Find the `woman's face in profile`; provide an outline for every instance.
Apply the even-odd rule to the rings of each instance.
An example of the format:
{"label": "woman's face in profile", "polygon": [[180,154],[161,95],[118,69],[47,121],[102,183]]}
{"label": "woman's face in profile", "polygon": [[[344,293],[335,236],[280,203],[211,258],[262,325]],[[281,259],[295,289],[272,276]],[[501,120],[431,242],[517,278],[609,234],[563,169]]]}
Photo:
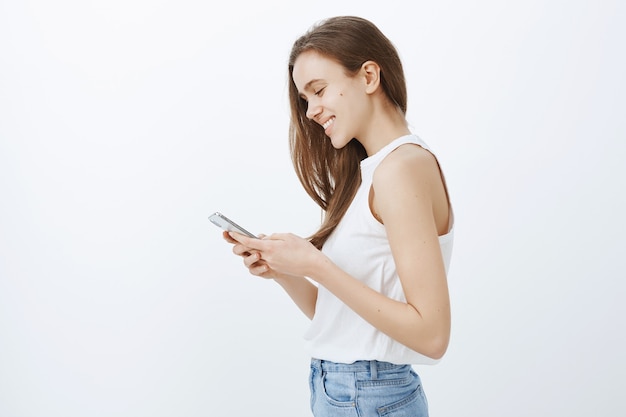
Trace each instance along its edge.
{"label": "woman's face in profile", "polygon": [[365,91],[365,82],[358,76],[351,77],[347,75],[344,67],[336,61],[314,51],[306,51],[299,55],[295,62],[292,75],[294,83],[302,99],[307,102],[306,117],[323,127],[325,133],[331,140],[333,146],[338,149],[343,147],[354,138],[359,138],[369,118],[368,97]]}

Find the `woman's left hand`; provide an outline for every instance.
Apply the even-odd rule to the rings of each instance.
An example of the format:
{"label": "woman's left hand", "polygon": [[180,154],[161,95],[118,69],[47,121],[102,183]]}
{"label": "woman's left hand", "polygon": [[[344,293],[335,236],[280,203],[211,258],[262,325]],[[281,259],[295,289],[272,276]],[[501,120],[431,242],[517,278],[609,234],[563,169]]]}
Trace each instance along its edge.
{"label": "woman's left hand", "polygon": [[262,261],[263,259],[271,269],[279,273],[298,276],[305,276],[310,277],[321,263],[327,259],[324,254],[320,251],[307,240],[290,233],[279,233],[264,237],[260,239],[250,238],[244,235],[234,232],[230,232],[231,238],[251,249],[260,253]]}

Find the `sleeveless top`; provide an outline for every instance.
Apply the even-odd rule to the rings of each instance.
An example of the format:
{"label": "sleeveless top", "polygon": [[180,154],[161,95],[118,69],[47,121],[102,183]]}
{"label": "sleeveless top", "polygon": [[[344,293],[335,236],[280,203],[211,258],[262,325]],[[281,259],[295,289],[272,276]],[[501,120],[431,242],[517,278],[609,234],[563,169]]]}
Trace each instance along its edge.
{"label": "sleeveless top", "polygon": [[[384,226],[374,218],[369,205],[369,194],[375,169],[386,156],[401,145],[409,143],[416,144],[430,151],[426,144],[416,135],[407,135],[396,139],[371,156],[361,161],[361,171],[362,181],[352,202],[341,221],[323,246],[322,251],[343,270],[375,290],[395,300],[406,302]],[[378,330],[362,318],[324,287],[319,284],[315,314],[304,337],[306,347],[310,355],[314,358],[343,363],[352,363],[358,360],[377,360],[400,364],[431,364],[439,362],[414,351]],[[449,266],[453,244],[452,211],[450,211],[450,224],[448,233],[439,237],[439,241],[447,273]]]}

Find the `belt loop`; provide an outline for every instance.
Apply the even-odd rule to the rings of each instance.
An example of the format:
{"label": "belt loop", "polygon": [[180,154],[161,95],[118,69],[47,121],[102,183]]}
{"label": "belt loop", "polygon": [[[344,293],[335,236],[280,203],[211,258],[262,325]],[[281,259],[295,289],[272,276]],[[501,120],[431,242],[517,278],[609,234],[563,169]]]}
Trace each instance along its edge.
{"label": "belt loop", "polygon": [[371,360],[370,363],[370,372],[372,380],[376,380],[378,378],[377,371],[377,364],[375,360]]}

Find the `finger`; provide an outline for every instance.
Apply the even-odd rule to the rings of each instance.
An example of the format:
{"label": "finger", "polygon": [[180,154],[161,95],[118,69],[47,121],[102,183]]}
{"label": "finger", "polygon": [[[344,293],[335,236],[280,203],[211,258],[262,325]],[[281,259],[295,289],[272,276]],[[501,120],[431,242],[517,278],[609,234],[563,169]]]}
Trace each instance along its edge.
{"label": "finger", "polygon": [[238,256],[246,257],[251,255],[251,253],[250,252],[246,250],[246,248],[241,245],[235,245],[237,246],[233,247],[233,253]]}
{"label": "finger", "polygon": [[229,231],[227,232],[223,232],[225,233],[233,240],[239,243],[244,243],[244,239],[245,239],[248,237],[244,235],[236,232]]}
{"label": "finger", "polygon": [[239,243],[237,243],[233,246],[232,250],[235,255],[242,256],[249,256],[251,252],[250,253],[250,248],[247,247]]}
{"label": "finger", "polygon": [[291,233],[274,233],[268,236],[264,236],[263,239],[270,240],[287,240],[293,236]]}
{"label": "finger", "polygon": [[237,241],[233,239],[227,231],[224,231],[222,234],[223,238],[229,243],[238,243]]}
{"label": "finger", "polygon": [[262,245],[260,245],[261,240],[257,238],[252,238],[242,234],[235,232],[229,232],[231,238],[244,245],[249,248],[258,250],[262,249]]}
{"label": "finger", "polygon": [[264,278],[271,278],[271,272],[268,265],[264,263],[258,263],[250,268],[249,267],[249,272],[253,275],[258,276]]}
{"label": "finger", "polygon": [[244,256],[244,265],[249,268],[254,267],[255,264],[263,260],[261,260],[261,254],[257,252],[253,252],[248,255],[249,256]]}

